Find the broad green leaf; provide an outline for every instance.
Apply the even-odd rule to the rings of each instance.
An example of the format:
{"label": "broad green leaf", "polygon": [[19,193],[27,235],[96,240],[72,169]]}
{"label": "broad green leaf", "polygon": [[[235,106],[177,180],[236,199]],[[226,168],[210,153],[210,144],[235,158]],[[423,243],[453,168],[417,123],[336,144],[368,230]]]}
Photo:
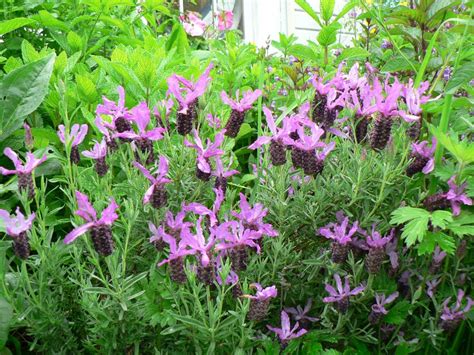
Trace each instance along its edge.
{"label": "broad green leaf", "polygon": [[9,328],[13,315],[13,310],[11,306],[4,297],[0,296],[0,350],[4,347],[8,338]]}
{"label": "broad green leaf", "polygon": [[3,67],[3,69],[7,74],[18,68],[20,68],[23,64],[22,60],[19,58],[13,57],[13,56],[8,58]]}
{"label": "broad green leaf", "polygon": [[4,35],[10,32],[25,26],[27,26],[36,22],[32,19],[22,17],[18,17],[13,19],[0,22],[0,35]]}
{"label": "broad green leaf", "polygon": [[370,52],[362,48],[358,47],[353,47],[355,48],[350,48],[344,49],[340,55],[338,56],[337,61],[338,63],[344,60],[351,59],[362,59],[367,57],[370,56]]}
{"label": "broad green leaf", "polygon": [[450,135],[443,133],[439,127],[430,126],[430,130],[437,139],[439,144],[449,151],[458,161],[467,164],[474,162],[474,143],[471,143],[467,140],[459,141],[458,137],[454,135]]}
{"label": "broad green leaf", "polygon": [[428,10],[427,13],[427,19],[430,20],[442,11],[444,11],[453,6],[454,4],[460,2],[457,0],[435,0],[431,5]]}
{"label": "broad green leaf", "polygon": [[334,11],[335,1],[336,0],[320,0],[320,12],[323,19],[326,23],[328,23],[332,16]]}
{"label": "broad green leaf", "polygon": [[317,37],[318,42],[321,46],[326,47],[336,42],[337,38],[337,32],[341,27],[342,26],[338,23],[334,23],[330,25],[322,28]]}
{"label": "broad green leaf", "polygon": [[420,243],[418,247],[418,255],[432,254],[436,246],[439,246],[442,250],[451,255],[453,255],[456,249],[454,238],[441,232],[433,233],[428,231],[423,239]]}
{"label": "broad green leaf", "polygon": [[447,225],[447,228],[457,236],[459,237],[470,236],[474,236],[474,214],[464,211],[459,217],[455,218],[452,222]]}
{"label": "broad green leaf", "polygon": [[464,64],[456,70],[446,86],[445,91],[450,93],[454,93],[460,86],[467,83],[474,78],[474,61],[469,61]]}
{"label": "broad green leaf", "polygon": [[23,40],[21,44],[21,50],[23,61],[24,63],[28,63],[36,61],[40,59],[41,59],[42,55],[36,51],[32,44],[27,41],[28,40]]}
{"label": "broad green leaf", "polygon": [[69,26],[64,22],[59,20],[46,10],[40,10],[37,15],[31,16],[39,22],[46,27],[52,28],[56,28],[62,30],[66,32],[69,31]]}
{"label": "broad green leaf", "polygon": [[182,55],[188,50],[189,46],[187,35],[184,29],[181,24],[177,22],[173,27],[168,39],[166,43],[166,48],[168,51],[175,47],[177,54]]}
{"label": "broad green leaf", "polygon": [[423,209],[410,207],[401,207],[392,212],[392,218],[390,222],[392,224],[401,224],[414,219],[419,218],[429,218],[430,214],[429,212]]}
{"label": "broad green leaf", "polygon": [[93,103],[97,101],[99,97],[97,91],[96,87],[94,83],[88,76],[84,75],[76,75],[76,80],[78,93],[81,99],[84,100],[89,103]]}
{"label": "broad green leaf", "polygon": [[295,0],[296,4],[301,7],[304,11],[316,21],[321,28],[323,25],[318,15],[313,9],[309,3],[305,0]]}
{"label": "broad green leaf", "polygon": [[43,100],[48,90],[49,81],[53,70],[56,55],[52,54],[35,62],[27,64],[11,72],[4,77],[0,83],[0,141],[6,138],[23,124],[24,117],[37,109]]}
{"label": "broad green leaf", "polygon": [[[404,58],[400,56],[396,56],[394,57],[389,59],[385,65],[381,68],[381,72],[395,72],[408,70],[412,70],[412,67],[408,61]],[[412,62],[410,63],[416,67],[418,63]]]}
{"label": "broad green leaf", "polygon": [[312,61],[316,61],[318,58],[317,54],[312,50],[309,46],[300,44],[295,44],[290,47],[289,54],[291,54],[300,59],[308,60]]}
{"label": "broad green leaf", "polygon": [[445,229],[448,223],[448,222],[452,222],[452,213],[449,211],[438,210],[431,213],[431,222],[433,226],[441,228],[441,229]]}
{"label": "broad green leaf", "polygon": [[83,44],[82,38],[75,32],[74,31],[70,31],[67,35],[67,40],[68,44],[72,51],[73,52],[77,52],[82,50]]}
{"label": "broad green leaf", "polygon": [[416,218],[410,221],[404,226],[403,231],[401,236],[405,241],[407,246],[409,247],[417,241],[421,241],[424,237],[428,229],[429,216],[427,217]]}

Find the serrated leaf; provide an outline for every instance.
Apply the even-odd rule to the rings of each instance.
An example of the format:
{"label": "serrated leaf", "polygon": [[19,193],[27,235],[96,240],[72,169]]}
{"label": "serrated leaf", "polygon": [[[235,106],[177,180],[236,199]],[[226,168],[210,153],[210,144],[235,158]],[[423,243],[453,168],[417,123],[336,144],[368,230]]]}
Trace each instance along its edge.
{"label": "serrated leaf", "polygon": [[337,38],[337,32],[341,27],[342,26],[338,23],[334,23],[330,25],[323,27],[319,33],[317,37],[318,42],[321,46],[326,47],[336,42]]}
{"label": "serrated leaf", "polygon": [[421,241],[425,235],[428,228],[429,217],[423,217],[414,219],[409,222],[404,226],[402,236],[401,234],[402,239],[405,239],[406,245],[409,247],[417,241]]}
{"label": "serrated leaf", "polygon": [[24,117],[34,111],[41,103],[46,95],[56,56],[52,54],[35,62],[27,64],[11,72],[2,78],[0,85],[0,141],[6,138],[23,124]]}
{"label": "serrated leaf", "polygon": [[323,19],[326,23],[328,23],[332,16],[334,11],[335,1],[336,0],[320,0],[320,12]]}
{"label": "serrated leaf", "polygon": [[462,214],[447,225],[447,228],[457,236],[459,237],[470,236],[474,236],[474,215],[464,210]]}
{"label": "serrated leaf", "polygon": [[448,211],[438,210],[431,213],[431,222],[433,226],[438,227],[442,229],[445,229],[448,223],[448,222],[452,222],[452,213]]}
{"label": "serrated leaf", "polygon": [[177,54],[184,55],[186,51],[187,51],[189,47],[189,43],[186,32],[183,27],[180,23],[176,23],[173,27],[171,32],[166,43],[166,49],[169,51],[175,47]]}
{"label": "serrated leaf", "polygon": [[18,68],[22,66],[23,64],[22,60],[19,58],[13,57],[9,57],[5,63],[3,67],[3,69],[7,74]]}
{"label": "serrated leaf", "polygon": [[416,218],[429,218],[430,214],[429,212],[423,209],[410,207],[401,207],[396,210],[392,212],[392,218],[390,222],[392,224],[401,224]]}
{"label": "serrated leaf", "polygon": [[460,86],[465,84],[471,81],[474,77],[474,61],[469,61],[464,64],[455,71],[446,86],[445,91],[447,94],[455,92]]}
{"label": "serrated leaf", "polygon": [[98,99],[98,95],[95,84],[94,83],[90,78],[84,75],[76,75],[76,80],[78,92],[81,98],[82,99],[90,103],[94,103]]}
{"label": "serrated leaf", "polygon": [[440,144],[462,163],[467,164],[474,162],[474,144],[469,142],[467,140],[459,141],[459,139],[456,135],[443,133],[439,127],[435,127],[431,125],[430,129],[433,134],[437,139],[439,144]]}
{"label": "serrated leaf", "polygon": [[[412,70],[412,68],[410,64],[405,58],[396,56],[397,57],[390,58],[385,65],[381,68],[381,72],[395,72],[408,70]],[[415,69],[418,65],[412,61],[412,64],[415,65]]]}
{"label": "serrated leaf", "polygon": [[66,32],[69,31],[69,26],[64,22],[59,20],[46,10],[40,10],[37,15],[32,16],[32,17],[45,26],[51,28],[55,28],[60,29]]}
{"label": "serrated leaf", "polygon": [[316,61],[318,58],[317,54],[308,46],[300,44],[296,44],[291,46],[288,52],[298,58],[301,59],[313,61]]}
{"label": "serrated leaf", "polygon": [[35,49],[27,40],[23,40],[21,44],[21,48],[22,58],[24,63],[28,63],[33,62],[38,60],[42,57]]}
{"label": "serrated leaf", "polygon": [[69,31],[66,38],[69,46],[71,48],[72,52],[77,52],[82,50],[83,44],[82,38],[76,33],[73,31]]}
{"label": "serrated leaf", "polygon": [[439,232],[435,233],[427,232],[425,236],[421,242],[418,247],[418,255],[430,254],[434,252],[436,246],[439,246],[442,250],[451,255],[453,255],[456,249],[454,238],[443,233]]}
{"label": "serrated leaf", "polygon": [[0,35],[4,35],[15,30],[25,26],[27,26],[36,22],[32,19],[22,17],[18,17],[13,19],[0,22]]}

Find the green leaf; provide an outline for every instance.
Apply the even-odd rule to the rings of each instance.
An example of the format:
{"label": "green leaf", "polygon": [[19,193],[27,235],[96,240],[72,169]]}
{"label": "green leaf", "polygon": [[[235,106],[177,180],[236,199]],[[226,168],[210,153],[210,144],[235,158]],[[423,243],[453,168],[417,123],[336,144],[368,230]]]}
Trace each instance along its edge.
{"label": "green leaf", "polygon": [[0,22],[0,35],[4,35],[19,28],[29,25],[35,22],[33,19],[26,18],[22,17],[18,17],[13,19]]}
{"label": "green leaf", "polygon": [[431,213],[431,222],[433,226],[438,227],[442,229],[445,229],[448,223],[446,222],[452,222],[452,213],[449,211],[438,210]]}
{"label": "green leaf", "polygon": [[166,43],[166,48],[169,52],[172,48],[176,48],[177,54],[184,55],[189,47],[189,43],[186,32],[181,24],[178,21],[173,27],[171,32]]}
{"label": "green leaf", "polygon": [[71,48],[72,52],[78,52],[82,50],[83,44],[82,38],[76,33],[74,31],[70,31],[67,35],[67,41],[70,48]]}
{"label": "green leaf", "polygon": [[330,25],[322,28],[318,35],[317,39],[319,44],[324,47],[326,47],[336,42],[337,38],[337,32],[341,27],[342,26],[338,23],[334,23]]}
{"label": "green leaf", "polygon": [[11,72],[2,78],[0,85],[0,141],[6,138],[23,124],[24,117],[37,109],[43,100],[48,90],[49,81],[53,70],[55,59],[55,54],[52,54],[35,62],[27,64]]}
{"label": "green leaf", "polygon": [[429,218],[429,212],[423,209],[410,207],[400,207],[392,213],[392,218],[390,222],[392,224],[401,224],[411,220],[415,218]]}
{"label": "green leaf", "polygon": [[[390,58],[386,63],[381,69],[381,72],[395,72],[408,70],[412,70],[412,67],[408,61],[404,58],[400,56],[397,56]],[[412,61],[410,63],[416,67],[417,65],[418,64]]]}
{"label": "green leaf", "polygon": [[334,11],[335,1],[336,0],[320,0],[320,12],[323,19],[326,23],[328,23],[332,16]]}
{"label": "green leaf", "polygon": [[359,2],[357,0],[353,0],[353,1],[348,2],[341,10],[337,15],[334,20],[334,21],[338,21],[344,16],[352,9],[356,6],[357,6]]}
{"label": "green leaf", "polygon": [[367,57],[370,56],[370,52],[362,48],[358,47],[353,47],[355,48],[347,48],[343,50],[341,54],[337,57],[337,62],[339,63],[344,60],[351,59],[362,59]]}
{"label": "green leaf", "polygon": [[64,22],[59,20],[46,10],[40,10],[37,15],[31,16],[39,22],[46,27],[52,28],[56,28],[62,30],[66,32],[69,31],[69,26]]}
{"label": "green leaf", "polygon": [[460,86],[465,84],[474,78],[474,61],[469,61],[460,67],[456,70],[451,78],[445,88],[446,93],[454,93]]}
{"label": "green leaf", "polygon": [[99,98],[96,87],[94,83],[88,76],[84,75],[76,75],[76,80],[78,93],[81,99],[86,101],[90,103],[94,103]]}
{"label": "green leaf", "polygon": [[32,44],[27,41],[28,40],[23,40],[21,44],[21,50],[23,61],[24,63],[28,63],[33,62],[38,60],[42,57],[35,49]]}
{"label": "green leaf", "polygon": [[443,133],[439,127],[430,126],[430,130],[437,139],[439,144],[440,144],[446,149],[460,162],[467,164],[474,162],[474,144],[469,142],[466,140],[460,141],[456,135],[450,135]]}
{"label": "green leaf", "polygon": [[13,315],[13,311],[12,306],[8,303],[4,297],[0,296],[0,350],[4,347],[8,338],[9,328]]}
{"label": "green leaf", "polygon": [[320,27],[323,27],[318,15],[313,9],[309,3],[305,0],[295,0],[296,4],[302,8],[305,12],[317,22]]}
{"label": "green leaf", "polygon": [[418,255],[432,254],[436,246],[439,246],[442,250],[451,255],[453,255],[456,249],[456,245],[453,237],[452,237],[441,232],[434,233],[428,231],[418,247]]}
{"label": "green leaf", "polygon": [[318,57],[317,55],[309,46],[300,44],[296,44],[291,46],[288,52],[298,58],[301,59],[313,61],[317,61]]}
{"label": "green leaf", "polygon": [[444,11],[451,7],[456,3],[459,1],[457,0],[435,0],[431,5],[428,10],[427,13],[427,19],[430,20],[442,11]]}
{"label": "green leaf", "polygon": [[390,324],[399,325],[403,323],[406,318],[411,307],[410,303],[408,301],[402,300],[394,305],[389,311],[387,315],[384,318],[385,321]]}
{"label": "green leaf", "polygon": [[461,238],[465,236],[474,236],[474,215],[464,210],[462,214],[447,225],[447,228],[457,236]]}

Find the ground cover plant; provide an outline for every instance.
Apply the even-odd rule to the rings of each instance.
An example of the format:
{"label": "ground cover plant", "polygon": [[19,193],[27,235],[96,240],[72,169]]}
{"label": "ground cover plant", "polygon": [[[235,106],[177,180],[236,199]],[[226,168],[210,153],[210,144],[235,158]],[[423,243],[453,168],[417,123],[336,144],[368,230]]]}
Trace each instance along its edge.
{"label": "ground cover plant", "polygon": [[[283,35],[264,49],[243,41],[241,32],[232,28],[233,13],[218,11],[213,26],[205,23],[194,13],[179,14],[174,1],[74,1],[4,2],[0,27],[0,248],[0,352],[5,353],[125,353],[294,354],[441,353],[470,354],[474,351],[473,248],[474,223],[473,124],[472,4],[458,1],[349,2],[340,13],[334,13],[334,1],[324,0],[316,10],[303,0],[295,2],[323,28],[315,40],[302,45],[293,35]],[[336,33],[344,25],[358,33],[349,47],[338,43]]]}

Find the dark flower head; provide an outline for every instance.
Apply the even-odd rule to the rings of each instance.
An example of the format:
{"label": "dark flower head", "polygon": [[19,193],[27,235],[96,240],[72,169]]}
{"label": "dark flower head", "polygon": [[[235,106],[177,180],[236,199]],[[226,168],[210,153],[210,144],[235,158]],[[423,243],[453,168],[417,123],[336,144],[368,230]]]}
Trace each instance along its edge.
{"label": "dark flower head", "polygon": [[159,164],[157,173],[155,178],[147,169],[137,162],[133,162],[133,165],[140,170],[145,177],[151,182],[151,185],[145,193],[143,201],[144,205],[145,204],[149,203],[155,187],[159,187],[172,182],[172,180],[168,179],[166,176],[168,172],[168,161],[165,156],[160,156],[159,160]]}
{"label": "dark flower head", "polygon": [[215,137],[215,141],[213,143],[208,137],[205,148],[198,134],[197,130],[193,129],[192,133],[194,138],[194,144],[185,139],[184,142],[185,146],[195,149],[198,153],[197,158],[197,165],[200,170],[205,173],[211,173],[211,167],[208,160],[212,157],[224,155],[224,150],[218,148],[223,144],[224,138],[225,130],[220,131]]}
{"label": "dark flower head", "polygon": [[145,101],[141,103],[132,109],[130,114],[130,118],[136,125],[138,129],[138,132],[128,131],[116,133],[114,137],[122,138],[135,139],[145,139],[153,141],[159,140],[163,138],[163,134],[166,130],[164,128],[160,127],[155,128],[148,130],[148,126],[150,122],[150,111]]}
{"label": "dark flower head", "polygon": [[74,241],[78,237],[82,235],[92,228],[104,225],[109,226],[118,218],[116,211],[119,207],[112,197],[109,204],[110,205],[102,211],[101,218],[98,218],[95,210],[89,201],[87,196],[76,190],[76,197],[78,206],[78,210],[74,213],[84,219],[87,223],[84,224],[76,228],[65,236],[64,243],[68,244]]}

